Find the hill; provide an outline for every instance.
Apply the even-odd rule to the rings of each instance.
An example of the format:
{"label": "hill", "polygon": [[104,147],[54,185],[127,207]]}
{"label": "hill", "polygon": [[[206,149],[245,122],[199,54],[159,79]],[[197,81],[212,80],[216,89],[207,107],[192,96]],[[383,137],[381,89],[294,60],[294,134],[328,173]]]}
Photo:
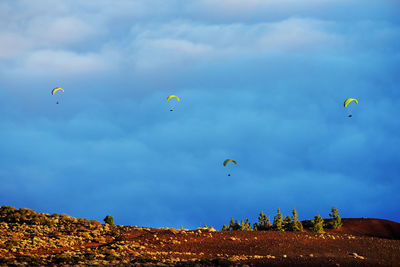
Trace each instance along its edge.
{"label": "hill", "polygon": [[205,228],[194,230],[179,230],[171,228],[155,228],[104,225],[94,220],[80,219],[58,214],[40,214],[28,209],[18,209],[2,206],[0,210],[0,265],[46,265],[55,264],[132,266],[130,265],[186,266],[239,265],[264,266],[400,266],[400,223],[378,219],[361,219],[355,218],[343,219],[343,228],[336,230],[328,230],[326,234],[316,234],[307,229],[301,232],[249,231],[217,231],[212,228]]}

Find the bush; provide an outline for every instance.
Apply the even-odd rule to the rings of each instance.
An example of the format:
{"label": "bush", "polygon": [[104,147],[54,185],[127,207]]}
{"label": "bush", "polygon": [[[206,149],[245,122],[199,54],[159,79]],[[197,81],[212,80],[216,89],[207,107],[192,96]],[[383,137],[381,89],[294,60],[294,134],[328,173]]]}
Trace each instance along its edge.
{"label": "bush", "polygon": [[229,226],[228,225],[224,225],[222,229],[222,230],[227,231],[242,231],[240,230],[247,231],[251,231],[252,229],[250,223],[249,224],[247,217],[244,222],[242,219],[240,223],[239,223],[232,218],[231,219]]}
{"label": "bush", "polygon": [[16,259],[17,262],[25,262],[31,265],[35,264],[36,266],[39,262],[39,258],[37,256],[33,255],[17,255],[15,259]]}
{"label": "bush", "polygon": [[180,263],[175,266],[220,266],[222,267],[235,266],[235,262],[232,261],[232,260],[224,258],[216,258],[214,259],[198,259],[194,261],[187,263],[193,263],[191,264]]}
{"label": "bush", "polygon": [[6,240],[1,246],[0,244],[0,248],[7,249],[5,250],[10,250],[14,247],[18,246],[19,242],[18,240],[13,239],[10,239]]}
{"label": "bush", "polygon": [[324,221],[320,215],[319,214],[313,218],[315,219],[310,221],[313,223],[312,224],[312,228],[314,232],[319,233],[325,233],[324,229],[323,228]]}
{"label": "bush", "polygon": [[110,225],[115,226],[113,218],[111,215],[107,215],[104,219],[105,224],[109,224]]}
{"label": "bush", "polygon": [[96,253],[92,252],[86,252],[88,253],[84,253],[86,254],[84,255],[87,260],[95,260],[96,258]]}
{"label": "bush", "polygon": [[78,264],[80,259],[78,256],[71,256],[64,254],[56,254],[53,258],[53,262],[59,264],[72,264],[70,265]]}
{"label": "bush", "polygon": [[[136,265],[137,262],[139,265],[137,266],[143,266],[141,265],[139,264],[143,263],[154,263],[154,264],[158,263],[158,260],[146,257],[142,257],[140,256],[136,258],[131,261],[131,263]],[[147,266],[146,264],[145,266]]]}
{"label": "bush", "polygon": [[121,257],[119,257],[112,253],[107,253],[104,258],[104,260],[109,261],[121,260]]}

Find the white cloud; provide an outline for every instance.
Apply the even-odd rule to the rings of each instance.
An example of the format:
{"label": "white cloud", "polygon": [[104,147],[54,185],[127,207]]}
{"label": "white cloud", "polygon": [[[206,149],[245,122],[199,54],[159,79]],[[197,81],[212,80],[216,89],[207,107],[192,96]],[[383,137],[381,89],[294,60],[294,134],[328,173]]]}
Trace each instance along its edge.
{"label": "white cloud", "polygon": [[45,18],[39,17],[32,20],[27,29],[27,34],[31,39],[34,44],[38,47],[50,47],[55,45],[59,45],[64,46],[74,43],[80,42],[91,39],[96,31],[92,26],[80,19],[73,17],[47,17]]}
{"label": "white cloud", "polygon": [[277,23],[270,24],[267,31],[258,38],[258,47],[263,50],[286,51],[298,51],[323,50],[337,46],[341,46],[342,42],[342,37],[329,32],[327,28],[331,23],[306,19],[293,18]]}
{"label": "white cloud", "polygon": [[30,49],[31,46],[29,40],[17,34],[9,33],[0,33],[0,59],[9,58],[13,58],[26,52]]}
{"label": "white cloud", "polygon": [[133,55],[134,63],[138,69],[157,69],[161,67],[187,67],[187,63],[194,64],[201,63],[205,61],[217,61],[224,58],[233,57],[238,57],[251,54],[255,55],[261,52],[305,52],[331,49],[342,45],[342,36],[330,32],[333,23],[316,20],[296,18],[292,18],[280,22],[251,24],[211,24],[211,25],[177,21],[160,26],[150,25],[138,25],[133,28],[131,33],[137,36],[132,42],[131,47],[127,48]]}
{"label": "white cloud", "polygon": [[101,71],[105,70],[107,66],[106,62],[97,54],[92,53],[82,54],[75,53],[70,51],[58,50],[39,50],[30,55],[27,59],[24,65],[24,69],[30,73],[54,73],[77,74],[83,74]]}
{"label": "white cloud", "polygon": [[137,71],[146,70],[150,70],[154,68],[169,67],[179,65],[181,66],[189,64],[199,60],[212,52],[212,48],[210,45],[199,43],[195,43],[188,40],[180,39],[174,39],[166,38],[164,39],[154,39],[141,40],[134,45],[136,48],[136,52],[134,60],[134,64]]}

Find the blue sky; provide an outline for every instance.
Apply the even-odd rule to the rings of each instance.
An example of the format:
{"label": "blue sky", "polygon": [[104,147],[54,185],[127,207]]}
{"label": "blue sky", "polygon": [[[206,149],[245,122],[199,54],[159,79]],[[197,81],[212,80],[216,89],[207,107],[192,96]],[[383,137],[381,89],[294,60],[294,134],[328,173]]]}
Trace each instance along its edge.
{"label": "blue sky", "polygon": [[[262,209],[272,220],[278,206],[286,216],[295,205],[301,219],[309,219],[319,213],[327,218],[332,206],[337,206],[342,217],[371,217],[400,221],[400,183],[399,134],[400,30],[399,3],[395,1],[295,0],[145,1],[6,1],[0,4],[0,205],[31,208],[39,212],[60,213],[102,221],[107,214],[113,215],[116,224],[196,228],[206,223],[220,229],[230,218],[255,220]],[[172,113],[165,97],[172,93],[182,98]],[[342,104],[349,97],[356,97],[360,103],[351,105],[352,119]],[[226,158],[234,158],[239,164],[222,167]],[[51,97],[50,92],[55,87],[62,87],[66,91]]]}

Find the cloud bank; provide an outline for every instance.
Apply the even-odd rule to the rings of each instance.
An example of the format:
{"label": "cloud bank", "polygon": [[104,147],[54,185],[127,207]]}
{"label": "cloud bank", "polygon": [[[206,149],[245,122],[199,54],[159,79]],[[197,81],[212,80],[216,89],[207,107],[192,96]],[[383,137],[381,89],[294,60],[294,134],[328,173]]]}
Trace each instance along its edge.
{"label": "cloud bank", "polygon": [[[304,1],[300,4],[289,1],[227,1],[208,1],[116,1],[61,1],[56,4],[51,1],[3,1],[0,5],[0,168],[0,202],[4,205],[31,208],[41,212],[66,213],[72,216],[101,220],[108,214],[113,215],[117,224],[195,228],[202,222],[219,228],[231,218],[255,221],[260,210],[272,217],[278,207],[288,215],[295,204],[301,219],[308,219],[319,213],[326,218],[331,207],[337,206],[343,217],[377,217],[398,221],[398,154],[400,126],[396,116],[400,109],[398,83],[400,27],[394,1]],[[353,118],[348,118],[342,102],[349,97],[356,97],[360,103],[351,107]],[[174,93],[182,99],[171,113],[165,97]],[[224,168],[221,163],[227,158],[236,158],[238,165]],[[64,88],[65,94],[50,96],[50,90],[58,85]]]}

